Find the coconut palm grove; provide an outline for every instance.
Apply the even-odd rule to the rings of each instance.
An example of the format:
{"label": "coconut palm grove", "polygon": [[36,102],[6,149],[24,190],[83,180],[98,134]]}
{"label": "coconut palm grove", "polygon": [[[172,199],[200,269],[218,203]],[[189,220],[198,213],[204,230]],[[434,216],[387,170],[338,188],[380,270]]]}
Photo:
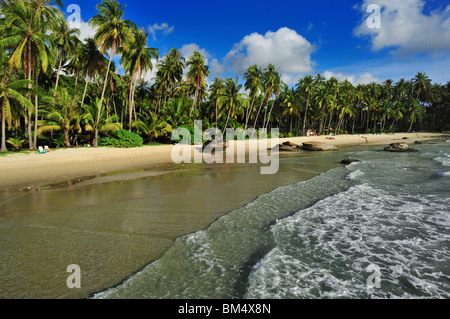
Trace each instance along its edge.
{"label": "coconut palm grove", "polygon": [[[254,65],[248,68],[243,78],[211,78],[210,69],[201,53],[196,51],[190,58],[183,57],[178,48],[173,48],[162,57],[158,48],[148,47],[149,31],[124,18],[126,6],[115,0],[104,0],[96,6],[97,14],[88,21],[97,30],[95,36],[81,41],[79,29],[71,29],[62,10],[64,4],[59,0],[0,0],[0,52],[1,152],[25,149],[34,150],[43,145],[58,148],[89,146],[128,146],[157,143],[171,143],[171,132],[178,127],[192,128],[195,120],[203,120],[203,127],[258,129],[279,128],[281,137],[304,136],[310,128],[318,134],[360,134],[450,130],[450,83],[436,83],[426,74],[418,70],[414,78],[354,85],[347,80],[326,79],[321,75],[305,75],[292,87],[283,82],[276,64]],[[156,69],[152,83],[146,81],[144,75]]]}

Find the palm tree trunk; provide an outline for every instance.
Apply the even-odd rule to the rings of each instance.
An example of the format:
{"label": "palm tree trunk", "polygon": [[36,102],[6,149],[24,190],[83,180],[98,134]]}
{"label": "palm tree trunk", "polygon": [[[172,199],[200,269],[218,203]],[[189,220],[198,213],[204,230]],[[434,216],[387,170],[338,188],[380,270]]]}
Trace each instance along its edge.
{"label": "palm tree trunk", "polygon": [[[31,111],[27,110],[28,117],[27,120],[28,138],[29,144],[29,148],[30,150],[34,150],[36,149],[34,145],[33,146],[32,127],[32,118]],[[31,51],[31,47],[32,46],[28,45],[27,61],[28,65],[28,80],[31,81],[32,77],[32,69]],[[32,89],[32,82],[30,82],[29,87],[29,89]],[[30,103],[31,101],[31,95],[30,93],[29,97]]]}
{"label": "palm tree trunk", "polygon": [[260,106],[255,120],[254,127],[256,129],[257,122],[261,111],[263,105],[265,100],[265,95],[263,99],[262,98],[261,104]]}
{"label": "palm tree trunk", "polygon": [[216,101],[216,110],[215,114],[216,122],[216,130],[218,127],[218,105]]}
{"label": "palm tree trunk", "polygon": [[77,68],[75,81],[74,92],[74,97],[76,96],[78,83],[79,75],[80,72]]}
{"label": "palm tree trunk", "polygon": [[38,96],[37,92],[38,88],[38,77],[37,66],[35,69],[35,86],[36,90],[35,99],[35,114],[34,133],[34,149],[38,148],[37,147],[37,139],[38,121]]}
{"label": "palm tree trunk", "polygon": [[198,89],[196,88],[194,97],[194,101],[190,112],[190,116],[189,116],[191,119],[192,115],[192,114],[196,106],[197,101],[198,97]]}
{"label": "palm tree trunk", "polygon": [[64,141],[65,147],[69,148],[71,147],[70,143],[69,132],[70,131],[66,130],[64,132]]}
{"label": "palm tree trunk", "polygon": [[292,128],[293,116],[291,113],[290,126],[290,133],[292,133]]}
{"label": "palm tree trunk", "polygon": [[265,129],[266,128],[267,130],[270,120],[270,119],[274,105],[275,101],[275,100],[274,98],[272,105],[271,110],[270,110],[266,125]]}
{"label": "palm tree trunk", "polygon": [[247,130],[249,118],[250,118],[251,111],[253,108],[256,97],[256,94],[253,98],[252,103],[249,109],[247,110],[246,115],[246,120],[245,129],[243,130]]}
{"label": "palm tree trunk", "polygon": [[133,105],[132,99],[133,91],[133,77],[131,77],[130,82],[129,100],[129,129],[130,133],[132,129],[132,123]]}
{"label": "palm tree trunk", "polygon": [[407,133],[411,133],[410,132],[412,129],[414,122],[414,120],[411,120],[411,123],[409,129]]}
{"label": "palm tree trunk", "polygon": [[366,118],[367,116],[366,121],[366,134],[368,134],[368,130],[370,118],[369,115],[369,111],[367,111]]}
{"label": "palm tree trunk", "polygon": [[309,103],[309,98],[310,100],[309,94],[307,99],[305,112],[303,124],[303,135],[305,135],[306,131],[307,118]]}
{"label": "palm tree trunk", "polygon": [[114,49],[115,45],[113,42],[113,45],[111,49],[111,53],[108,65],[106,76],[104,81],[105,81],[103,89],[101,98],[97,117],[97,121],[95,124],[95,128],[94,147],[98,147],[98,132],[99,128],[98,127],[99,125],[102,108],[104,98],[108,82],[108,78],[112,61],[112,60],[114,53]]}
{"label": "palm tree trunk", "polygon": [[267,110],[269,101],[269,97],[268,96],[266,103],[264,115],[263,127],[262,128],[264,129],[266,125],[267,114]]}
{"label": "palm tree trunk", "polygon": [[58,68],[57,73],[57,77],[55,87],[55,91],[53,95],[54,97],[56,96],[56,92],[58,88],[60,75],[61,70],[62,66],[62,62],[63,52],[61,49],[60,54],[60,59]]}
{"label": "palm tree trunk", "polygon": [[6,115],[5,108],[6,107],[2,106],[2,132],[1,147],[0,152],[7,152],[6,141]]}
{"label": "palm tree trunk", "polygon": [[85,87],[81,103],[82,106],[84,103],[85,98],[87,90],[87,89],[90,79],[90,77],[88,76]]}
{"label": "palm tree trunk", "polygon": [[224,129],[223,134],[222,132],[222,136],[224,136],[226,132],[228,123],[231,116],[232,107],[229,107],[229,111],[226,123]]}
{"label": "palm tree trunk", "polygon": [[352,135],[356,134],[355,133],[355,125],[357,116],[355,115],[353,120],[352,131]]}

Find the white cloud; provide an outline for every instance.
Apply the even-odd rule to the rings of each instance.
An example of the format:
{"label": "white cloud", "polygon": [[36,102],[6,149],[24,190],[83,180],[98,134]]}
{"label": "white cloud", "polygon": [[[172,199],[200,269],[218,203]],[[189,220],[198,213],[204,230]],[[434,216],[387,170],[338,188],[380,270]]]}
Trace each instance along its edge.
{"label": "white cloud", "polygon": [[198,44],[194,43],[189,43],[191,44],[185,44],[180,50],[181,55],[186,59],[186,61],[191,57],[192,57],[195,51],[199,52],[205,59],[205,63],[208,64],[209,60],[212,56],[206,49],[200,48]]}
{"label": "white cloud", "polygon": [[160,24],[156,23],[147,27],[149,32],[152,36],[154,41],[158,40],[157,39],[156,37],[157,33],[161,33],[165,36],[166,36],[174,32],[175,27],[173,26],[171,26],[167,23],[162,23]]}
{"label": "white cloud", "polygon": [[143,76],[143,79],[148,82],[149,82],[150,85],[152,85],[155,83],[156,79],[156,75],[158,70],[157,65],[159,61],[159,60],[154,59],[152,58],[151,60],[153,67],[152,71],[150,71],[146,72]]}
{"label": "white cloud", "polygon": [[97,28],[98,27],[92,28],[94,27],[90,26],[88,22],[81,21],[79,29],[80,31],[79,39],[84,41],[85,40],[88,38],[93,38],[96,32]]}
{"label": "white cloud", "polygon": [[337,73],[330,71],[326,71],[322,73],[323,77],[328,80],[329,79],[333,77],[341,81],[347,80],[355,86],[359,84],[368,84],[374,82],[381,83],[381,80],[375,77],[375,76],[368,72],[356,75],[353,74],[337,72]]}
{"label": "white cloud", "polygon": [[287,84],[295,84],[291,81],[297,81],[301,75],[312,72],[314,63],[311,59],[311,55],[314,51],[315,47],[303,37],[294,30],[287,28],[281,28],[275,32],[269,31],[264,35],[255,33],[245,36],[239,43],[235,44],[233,49],[226,55],[225,60],[236,74],[243,75],[248,68],[255,64],[263,68],[271,63],[277,67]]}
{"label": "white cloud", "polygon": [[377,0],[376,2],[381,8],[381,28],[369,28],[367,24],[367,19],[372,13],[366,13],[367,7],[375,1],[371,0],[364,0],[362,7],[360,8],[364,14],[364,18],[362,22],[354,31],[355,35],[360,36],[370,36],[372,41],[372,51],[378,51],[387,48],[394,48],[393,53],[399,57],[406,57],[412,55],[423,53],[435,54],[438,53],[444,53],[450,49],[450,4],[443,10],[436,10],[432,11],[428,14],[424,13],[425,0],[403,0],[399,1],[385,0]]}

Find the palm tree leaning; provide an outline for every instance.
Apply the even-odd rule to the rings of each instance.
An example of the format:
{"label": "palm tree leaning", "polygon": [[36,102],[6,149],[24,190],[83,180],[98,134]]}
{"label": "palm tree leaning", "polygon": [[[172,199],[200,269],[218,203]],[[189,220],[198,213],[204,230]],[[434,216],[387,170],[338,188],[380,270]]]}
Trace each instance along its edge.
{"label": "palm tree leaning", "polygon": [[81,105],[83,105],[86,96],[87,88],[90,82],[98,77],[100,73],[104,72],[106,68],[106,59],[102,53],[97,48],[95,40],[91,38],[87,38],[81,48],[79,57],[82,67],[81,71],[84,76],[86,76],[86,82],[81,102]]}
{"label": "palm tree leaning", "polygon": [[[97,15],[90,19],[89,24],[94,27],[98,27],[94,38],[97,44],[100,48],[101,53],[105,53],[106,50],[110,49],[110,57],[106,74],[97,117],[97,123],[98,125],[102,109],[112,60],[116,53],[118,53],[120,49],[123,53],[127,53],[130,49],[130,45],[134,40],[133,32],[132,31],[135,26],[133,22],[127,19],[123,19],[125,6],[123,6],[116,0],[104,0],[96,6],[98,13]],[[95,127],[94,147],[98,147],[98,127]]]}
{"label": "palm tree leaning", "polygon": [[59,31],[54,33],[50,36],[50,42],[54,48],[54,54],[58,57],[59,63],[58,61],[57,77],[55,87],[55,91],[57,91],[59,83],[60,75],[62,67],[63,60],[68,60],[73,56],[77,49],[78,45],[80,41],[77,37],[81,34],[79,29],[71,29],[68,24],[66,20],[59,20],[57,26]]}
{"label": "palm tree leaning", "polygon": [[131,132],[132,116],[134,108],[134,104],[137,82],[142,79],[143,75],[148,71],[153,71],[153,66],[152,59],[159,60],[159,50],[155,48],[151,48],[147,47],[148,33],[143,26],[142,30],[133,30],[135,41],[131,44],[129,52],[122,56],[121,62],[125,69],[130,75],[131,81],[131,85],[129,101],[129,129]]}
{"label": "palm tree leaning", "polygon": [[313,77],[308,75],[302,79],[301,79],[297,85],[299,95],[303,97],[303,99],[305,102],[305,109],[303,125],[303,135],[307,134],[306,133],[306,128],[308,112],[311,100],[313,99],[313,95],[315,90],[314,81]]}
{"label": "palm tree leaning", "polygon": [[262,72],[260,68],[256,65],[255,65],[248,68],[248,69],[244,75],[245,85],[245,89],[249,91],[252,99],[251,105],[247,111],[246,115],[246,119],[245,130],[247,129],[249,119],[254,107],[255,102],[257,97],[263,89]]}
{"label": "palm tree leaning", "polygon": [[6,143],[6,125],[11,126],[13,117],[12,114],[12,103],[14,101],[26,109],[30,110],[33,109],[33,103],[23,95],[29,91],[28,87],[31,82],[30,80],[16,80],[15,75],[16,71],[10,66],[2,61],[0,61],[0,100],[2,124],[2,135],[0,152],[7,152]]}

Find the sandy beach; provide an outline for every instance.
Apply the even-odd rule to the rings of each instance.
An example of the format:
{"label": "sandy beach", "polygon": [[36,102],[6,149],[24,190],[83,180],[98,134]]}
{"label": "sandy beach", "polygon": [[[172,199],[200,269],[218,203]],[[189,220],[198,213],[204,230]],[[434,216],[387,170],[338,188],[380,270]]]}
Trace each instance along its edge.
{"label": "sandy beach", "polygon": [[[146,146],[141,148],[129,149],[101,148],[77,148],[56,150],[45,154],[32,153],[27,155],[23,154],[14,154],[4,157],[0,157],[0,188],[19,187],[37,187],[55,183],[62,183],[78,178],[101,177],[106,174],[124,172],[145,168],[154,171],[143,174],[146,176],[157,175],[172,168],[173,161],[171,157],[172,145],[162,145],[158,146]],[[400,141],[413,144],[417,141],[421,141],[443,137],[443,134],[435,133],[401,133],[393,135],[354,135],[336,136],[333,141],[324,136],[316,137],[301,137],[280,139],[280,143],[290,141],[300,145],[304,142],[312,141],[325,143],[337,146],[339,148],[350,146],[367,145],[373,146],[377,144],[381,146]],[[130,179],[142,177],[142,175],[129,175]],[[369,138],[366,144],[365,137]],[[403,140],[406,136],[407,140]]]}

